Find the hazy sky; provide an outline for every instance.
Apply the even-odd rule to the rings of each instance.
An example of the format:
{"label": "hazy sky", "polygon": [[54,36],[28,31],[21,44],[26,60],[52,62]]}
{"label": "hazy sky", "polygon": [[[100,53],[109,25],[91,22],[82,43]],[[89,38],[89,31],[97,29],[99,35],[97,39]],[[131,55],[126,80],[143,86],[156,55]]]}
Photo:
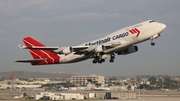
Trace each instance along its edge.
{"label": "hazy sky", "polygon": [[[110,0],[0,0],[0,72],[7,71],[27,71],[50,72],[66,72],[81,75],[88,75],[92,73],[100,75],[110,76],[115,75],[113,76],[145,75],[143,74],[152,75],[180,75],[180,5],[180,0]],[[19,59],[32,59],[32,58],[28,51],[20,49],[17,45],[19,44],[23,44],[22,39],[23,37],[30,36],[34,38],[48,46],[66,46],[77,45],[103,36],[127,26],[141,22],[149,19],[153,19],[159,22],[161,22],[167,25],[166,29],[159,38],[155,40],[156,44],[154,47],[150,46],[150,40],[137,45],[139,46],[139,51],[135,53],[123,56],[116,56],[115,63],[109,63],[109,60],[102,64],[93,64],[92,59],[72,64],[65,64],[41,66],[31,66],[30,64],[16,63],[12,61]]]}

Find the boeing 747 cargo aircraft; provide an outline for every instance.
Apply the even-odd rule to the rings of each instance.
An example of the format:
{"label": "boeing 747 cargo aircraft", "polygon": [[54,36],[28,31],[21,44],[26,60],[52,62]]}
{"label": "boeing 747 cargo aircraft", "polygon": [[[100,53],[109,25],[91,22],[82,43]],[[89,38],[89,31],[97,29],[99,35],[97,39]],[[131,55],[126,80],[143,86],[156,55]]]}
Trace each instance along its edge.
{"label": "boeing 747 cargo aircraft", "polygon": [[130,26],[129,26],[114,32],[101,38],[88,42],[86,42],[83,44],[75,46],[62,47],[60,46],[46,46],[43,44],[30,37],[26,37],[22,39],[25,45],[19,45],[20,48],[24,49],[28,49],[33,58],[34,59],[26,60],[18,60],[15,62],[19,62],[30,63],[33,65],[38,65],[57,64],[61,64],[79,62],[88,59],[93,59],[92,63],[100,63],[105,62],[105,59],[109,58],[110,63],[114,62],[115,56],[115,54],[120,55],[125,55],[133,53],[138,51],[138,46],[135,45],[139,43],[147,40],[151,40],[151,46],[155,45],[154,39],[158,38],[166,27],[166,25],[162,23],[156,22],[153,20],[149,20]]}

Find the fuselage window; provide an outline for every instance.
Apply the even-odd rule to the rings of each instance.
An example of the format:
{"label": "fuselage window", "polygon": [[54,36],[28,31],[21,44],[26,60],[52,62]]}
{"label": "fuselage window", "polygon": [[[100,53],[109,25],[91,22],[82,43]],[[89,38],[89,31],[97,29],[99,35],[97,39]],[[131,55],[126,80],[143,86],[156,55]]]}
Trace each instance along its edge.
{"label": "fuselage window", "polygon": [[150,23],[154,22],[156,21],[152,20],[150,21],[148,22]]}

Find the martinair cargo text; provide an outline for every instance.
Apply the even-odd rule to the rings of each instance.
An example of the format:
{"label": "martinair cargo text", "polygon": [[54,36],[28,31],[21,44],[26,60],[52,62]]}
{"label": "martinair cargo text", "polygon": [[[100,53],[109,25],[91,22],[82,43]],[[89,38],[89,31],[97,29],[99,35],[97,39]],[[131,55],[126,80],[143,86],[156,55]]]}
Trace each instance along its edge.
{"label": "martinair cargo text", "polygon": [[155,39],[159,37],[161,33],[166,27],[166,25],[162,23],[156,22],[153,20],[149,20],[121,29],[106,36],[77,46],[62,47],[56,46],[58,47],[49,47],[42,44],[34,39],[30,37],[26,37],[22,39],[25,45],[19,45],[20,48],[24,49],[28,49],[30,53],[34,59],[30,60],[18,60],[15,62],[21,62],[30,63],[33,65],[38,65],[57,64],[72,63],[81,61],[92,58],[93,59],[92,63],[100,63],[105,62],[105,58],[106,60],[108,57],[110,62],[114,62],[115,56],[115,54],[121,55],[125,55],[133,53],[138,51],[138,46],[134,45],[147,40],[151,40],[151,46],[155,45],[154,40]]}

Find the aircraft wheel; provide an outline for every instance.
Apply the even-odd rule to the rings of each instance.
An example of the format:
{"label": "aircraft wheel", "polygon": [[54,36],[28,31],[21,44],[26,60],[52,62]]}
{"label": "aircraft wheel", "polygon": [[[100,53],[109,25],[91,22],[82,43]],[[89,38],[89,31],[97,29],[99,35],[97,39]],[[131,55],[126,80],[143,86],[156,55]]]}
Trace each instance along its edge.
{"label": "aircraft wheel", "polygon": [[111,56],[111,59],[115,59],[115,56]]}
{"label": "aircraft wheel", "polygon": [[102,62],[105,62],[105,59],[101,59]]}
{"label": "aircraft wheel", "polygon": [[103,62],[100,60],[97,62],[101,64]]}
{"label": "aircraft wheel", "polygon": [[151,42],[151,46],[154,46],[155,44],[155,42]]}
{"label": "aircraft wheel", "polygon": [[92,61],[94,64],[98,62],[95,60]]}
{"label": "aircraft wheel", "polygon": [[112,63],[115,61],[112,59],[108,60]]}

